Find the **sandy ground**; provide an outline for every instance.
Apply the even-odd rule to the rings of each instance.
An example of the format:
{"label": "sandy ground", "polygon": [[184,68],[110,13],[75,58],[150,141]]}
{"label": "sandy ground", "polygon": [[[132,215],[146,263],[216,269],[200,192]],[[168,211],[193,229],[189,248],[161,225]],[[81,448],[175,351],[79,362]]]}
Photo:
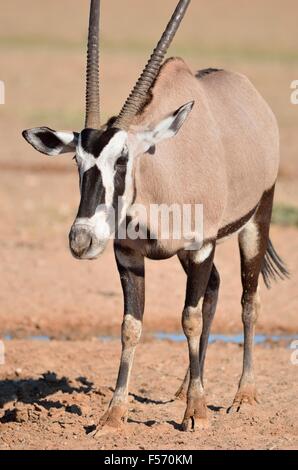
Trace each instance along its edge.
{"label": "sandy ground", "polygon": [[[86,0],[54,0],[50,2],[9,0],[1,5],[0,26],[0,80],[5,81],[6,103],[0,106],[0,247],[0,338],[7,334],[20,339],[7,343],[7,364],[0,367],[0,397],[2,401],[0,443],[3,448],[86,448],[133,447],[181,448],[297,448],[297,369],[289,363],[290,351],[282,346],[272,349],[257,347],[258,381],[263,403],[251,416],[250,412],[231,417],[224,412],[234,395],[241,364],[241,348],[235,346],[211,345],[207,373],[208,398],[211,427],[204,435],[186,435],[177,430],[183,414],[183,404],[179,402],[161,403],[170,400],[183,375],[186,362],[186,345],[146,342],[140,348],[133,377],[130,420],[126,434],[96,442],[86,433],[103,411],[111,395],[108,387],[114,384],[118,361],[119,343],[99,343],[94,336],[118,335],[122,317],[122,296],[111,245],[98,262],[77,262],[68,251],[67,236],[77,211],[79,198],[77,173],[70,156],[49,160],[33,151],[20,136],[23,129],[43,125],[56,129],[80,130],[83,122],[86,18]],[[298,4],[296,0],[225,0],[209,2],[192,2],[192,12],[186,19],[169,54],[183,56],[194,70],[211,66],[235,70],[247,74],[272,107],[280,125],[282,158],[275,202],[298,207],[298,176],[297,153],[298,107],[290,103],[290,83],[298,78],[297,27]],[[118,112],[167,19],[174,0],[151,0],[149,9],[147,0],[111,0],[103,3],[101,70],[102,114],[104,118]],[[262,286],[263,311],[256,330],[263,333],[298,334],[298,273],[298,229],[273,226],[271,232],[272,241],[291,270],[291,280],[275,285],[269,292]],[[173,260],[146,263],[146,304],[144,335],[158,331],[179,332],[186,279],[177,260]],[[216,261],[222,280],[218,309],[213,328],[216,333],[241,333],[239,257],[235,239],[217,248]],[[42,343],[22,340],[29,335],[48,335],[55,339],[76,341]],[[41,378],[48,370],[53,373]]]}
{"label": "sandy ground", "polygon": [[179,426],[183,416],[185,404],[181,401],[172,401],[173,396],[183,377],[187,361],[186,345],[164,342],[143,342],[138,349],[130,388],[128,424],[120,432],[94,438],[90,433],[106,408],[112,394],[110,386],[114,386],[118,366],[119,342],[101,343],[97,341],[77,342],[55,342],[48,343],[17,340],[6,343],[7,364],[0,369],[0,383],[2,408],[0,412],[0,449],[179,449],[295,449],[298,444],[298,412],[297,402],[298,368],[290,363],[291,350],[280,346],[270,349],[260,346],[256,348],[256,372],[261,404],[246,408],[234,416],[226,413],[236,391],[242,360],[242,348],[235,345],[214,344],[209,347],[206,372],[206,389],[210,425],[207,431],[183,433]]}
{"label": "sandy ground", "polygon": [[[30,234],[35,222],[32,218],[26,228],[22,226],[17,240],[1,233],[0,238],[3,249],[1,256],[0,274],[2,286],[0,292],[0,333],[21,337],[31,335],[49,335],[54,338],[84,338],[103,335],[119,335],[123,309],[122,291],[113,253],[112,242],[106,253],[96,262],[81,262],[73,259],[67,247],[67,235],[70,224],[58,224],[58,233],[49,236],[50,228],[45,235],[44,230],[38,227],[38,238],[32,238]],[[181,331],[181,314],[183,306],[186,280],[184,273],[177,258],[166,261],[158,262],[146,261],[146,301],[144,325],[145,332],[163,331],[172,332]],[[287,261],[293,277],[285,282],[279,282],[269,291],[261,284],[263,310],[258,321],[258,332],[282,334],[298,332],[297,262],[298,252],[298,230],[273,227],[272,238],[278,250]],[[242,330],[240,301],[241,295],[239,256],[236,239],[218,247],[216,263],[222,278],[221,290],[217,313],[213,327],[213,332],[238,333]],[[59,210],[59,205],[52,204],[53,210]],[[37,220],[43,224],[43,213]]]}
{"label": "sandy ground", "polygon": [[[83,118],[86,20],[86,1],[78,1],[75,8],[70,0],[44,2],[41,9],[39,0],[11,1],[2,6],[0,24],[1,78],[6,83],[6,104],[0,107],[0,187],[1,243],[0,333],[22,337],[29,334],[48,334],[54,337],[83,338],[93,335],[118,334],[122,313],[122,295],[111,246],[97,263],[80,263],[71,258],[67,245],[67,237],[79,204],[78,176],[70,155],[55,159],[49,159],[35,152],[21,137],[21,130],[38,125],[47,125],[55,129],[81,129]],[[290,84],[297,76],[296,24],[294,20],[298,5],[294,0],[271,0],[269,11],[267,0],[257,1],[258,8],[252,8],[251,2],[221,1],[217,0],[209,5],[192,2],[192,14],[188,14],[170,53],[183,55],[194,69],[209,66],[218,66],[246,73],[272,106],[280,123],[282,160],[275,201],[298,206],[297,126],[298,108],[290,103]],[[158,0],[149,3],[144,0],[111,1],[103,2],[102,29],[102,117],[116,113],[147,58],[148,53],[164,24],[174,1],[164,0],[162,10]],[[272,240],[288,264],[293,276],[289,282],[281,283],[262,295],[264,308],[259,323],[259,331],[281,333],[298,332],[297,299],[298,231],[293,228],[272,227]],[[180,329],[180,315],[184,300],[185,278],[177,259],[163,262],[147,262],[145,331],[176,331]],[[235,240],[218,248],[217,262],[222,278],[220,301],[214,327],[217,332],[236,333],[241,331],[240,304],[239,256]],[[72,12],[72,25],[64,25],[70,8]],[[224,14],[229,9],[234,15]],[[46,17],[48,28],[43,27]],[[57,4],[60,14],[57,20]]]}

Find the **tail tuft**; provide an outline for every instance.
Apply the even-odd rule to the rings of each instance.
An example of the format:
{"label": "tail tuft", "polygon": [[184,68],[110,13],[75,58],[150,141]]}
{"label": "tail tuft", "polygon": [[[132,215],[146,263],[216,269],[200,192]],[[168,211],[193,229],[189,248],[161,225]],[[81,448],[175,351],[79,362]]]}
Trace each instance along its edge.
{"label": "tail tuft", "polygon": [[271,287],[271,280],[277,281],[278,278],[283,280],[289,278],[290,276],[289,272],[284,262],[279,256],[275,250],[271,241],[269,239],[267,251],[264,258],[263,265],[261,271],[265,285],[269,290]]}

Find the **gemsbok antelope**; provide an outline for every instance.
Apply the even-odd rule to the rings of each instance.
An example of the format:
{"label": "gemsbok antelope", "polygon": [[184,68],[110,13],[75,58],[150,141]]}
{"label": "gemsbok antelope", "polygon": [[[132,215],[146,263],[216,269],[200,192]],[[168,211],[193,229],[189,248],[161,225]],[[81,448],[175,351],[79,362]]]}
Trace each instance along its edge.
{"label": "gemsbok antelope", "polygon": [[[255,326],[260,309],[258,286],[260,272],[268,288],[272,278],[288,276],[287,269],[275,251],[269,237],[274,190],[279,168],[279,133],[276,120],[270,108],[246,77],[237,73],[210,68],[194,74],[181,58],[171,58],[164,62],[165,55],[189,6],[190,0],[180,0],[166,29],[146,66],[118,116],[101,125],[99,107],[99,0],[91,0],[89,27],[87,68],[86,116],[85,127],[81,132],[58,132],[43,126],[23,131],[23,136],[36,150],[52,157],[74,151],[79,173],[81,198],[77,216],[70,231],[69,240],[71,253],[78,259],[93,259],[103,252],[110,238],[114,237],[114,251],[124,294],[124,318],[122,326],[122,352],[116,388],[108,410],[100,421],[99,430],[106,426],[116,428],[126,422],[129,379],[136,346],[141,336],[144,307],[144,258],[164,259],[177,255],[187,275],[186,297],[182,317],[182,326],[188,342],[189,356],[189,368],[183,383],[176,395],[186,398],[187,404],[181,428],[188,431],[207,425],[207,408],[203,385],[204,365],[210,330],[216,309],[220,279],[214,263],[214,254],[217,243],[238,233],[241,261],[242,293],[242,318],[244,330],[244,350],[243,369],[238,390],[230,410],[239,410],[244,403],[254,404],[257,400],[253,364],[253,350]],[[200,245],[190,245],[197,241],[195,230],[190,237],[151,237],[159,232],[159,227],[147,220],[134,209],[139,206],[148,208],[152,205],[200,204],[204,207],[203,236]],[[126,227],[133,220],[146,237],[118,237],[120,227]],[[114,209],[120,213],[116,227],[112,223],[111,214]]]}

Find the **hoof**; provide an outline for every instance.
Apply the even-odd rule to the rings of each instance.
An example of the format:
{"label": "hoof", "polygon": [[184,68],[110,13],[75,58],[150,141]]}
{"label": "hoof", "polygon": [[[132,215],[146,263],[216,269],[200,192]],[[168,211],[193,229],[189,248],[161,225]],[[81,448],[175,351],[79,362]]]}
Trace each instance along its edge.
{"label": "hoof", "polygon": [[245,385],[247,386],[240,387],[235,397],[232,405],[228,408],[227,412],[230,414],[237,413],[247,405],[253,406],[257,403],[259,403],[259,402],[256,389],[254,385]]}
{"label": "hoof", "polygon": [[196,399],[189,399],[186,410],[181,426],[182,431],[189,431],[204,430],[208,428],[209,424],[207,416],[207,407],[205,397],[201,397]]}
{"label": "hoof", "polygon": [[182,431],[186,432],[190,432],[207,430],[209,427],[209,422],[207,418],[202,418],[195,415],[188,418],[184,418],[184,419],[181,426]]}
{"label": "hoof", "polygon": [[124,429],[124,426],[127,421],[127,407],[123,406],[116,405],[111,407],[107,411],[102,417],[95,431],[90,435],[94,437],[99,437],[107,434],[114,433]]}

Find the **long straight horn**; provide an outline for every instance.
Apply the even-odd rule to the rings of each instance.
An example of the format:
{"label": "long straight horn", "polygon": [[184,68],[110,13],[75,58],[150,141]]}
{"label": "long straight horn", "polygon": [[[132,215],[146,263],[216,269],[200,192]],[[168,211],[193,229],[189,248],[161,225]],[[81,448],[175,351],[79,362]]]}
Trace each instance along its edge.
{"label": "long straight horn", "polygon": [[86,110],[85,127],[97,129],[100,128],[100,103],[99,80],[99,31],[100,9],[100,0],[91,0],[90,7],[89,27],[88,40],[87,60],[86,83]]}
{"label": "long straight horn", "polygon": [[191,0],[180,0],[172,17],[157,46],[154,50],[145,68],[124,105],[117,119],[113,126],[124,130],[128,130],[132,118],[142,110],[148,99],[148,93],[154,82],[155,81],[166,54],[185,14]]}

